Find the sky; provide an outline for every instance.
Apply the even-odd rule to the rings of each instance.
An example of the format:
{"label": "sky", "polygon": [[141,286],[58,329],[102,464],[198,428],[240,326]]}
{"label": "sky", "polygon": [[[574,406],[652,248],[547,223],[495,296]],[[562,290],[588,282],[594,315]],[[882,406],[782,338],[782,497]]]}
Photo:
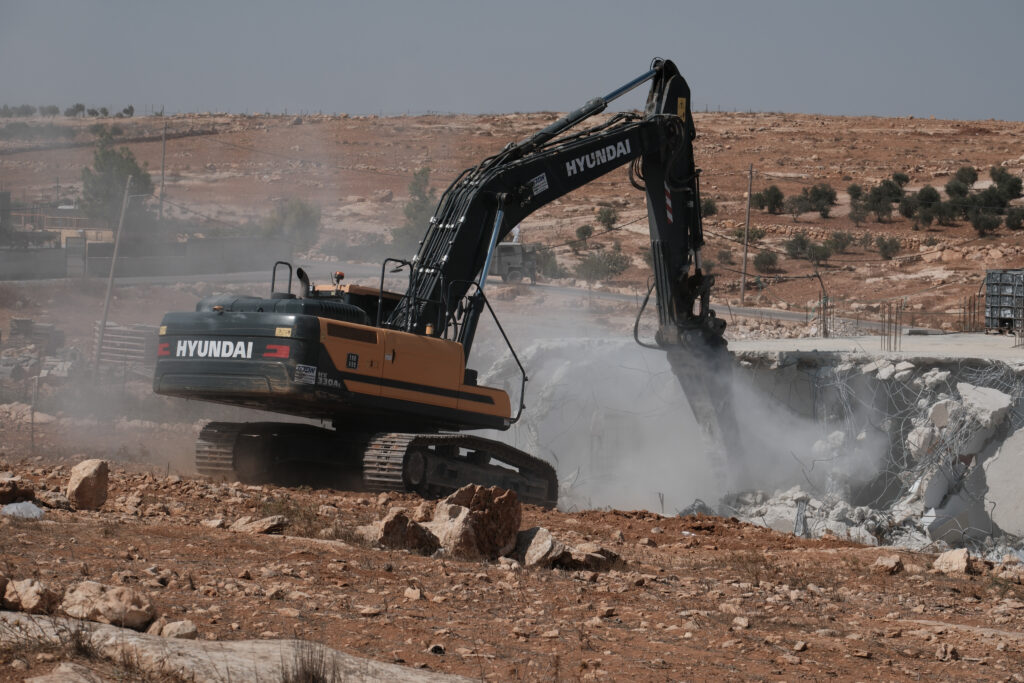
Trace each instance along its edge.
{"label": "sky", "polygon": [[[571,110],[646,71],[653,56],[673,59],[691,86],[694,109],[1009,120],[1024,120],[1024,3],[1019,0],[821,1],[706,0],[702,2],[655,0],[444,0],[282,1],[247,0],[0,0],[0,104],[58,104],[62,109],[77,102],[113,110],[132,104],[140,114],[163,108],[167,113],[208,111],[293,113],[310,112],[394,115],[432,112],[487,113]],[[613,104],[613,110],[641,107],[645,87]]]}

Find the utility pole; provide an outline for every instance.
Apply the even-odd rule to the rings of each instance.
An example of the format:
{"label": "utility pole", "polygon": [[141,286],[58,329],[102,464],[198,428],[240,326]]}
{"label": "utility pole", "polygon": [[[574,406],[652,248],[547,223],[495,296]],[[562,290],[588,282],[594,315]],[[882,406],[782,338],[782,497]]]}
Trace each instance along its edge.
{"label": "utility pole", "polygon": [[163,128],[162,137],[161,173],[160,190],[159,220],[162,224],[163,216],[164,184],[165,174],[165,164],[166,142],[167,123],[165,119]]}
{"label": "utility pole", "polygon": [[126,211],[129,198],[129,193],[132,180],[132,175],[127,178],[117,231],[115,237],[113,254],[109,273],[101,325],[98,334],[95,355],[94,376],[98,376],[101,352],[108,316],[116,264]]}
{"label": "utility pole", "polygon": [[750,220],[752,185],[753,167],[751,162],[749,168],[748,185],[745,228],[744,233],[742,275],[741,279],[740,296],[740,304],[743,305],[745,301],[745,293],[747,269],[748,251],[748,243]]}

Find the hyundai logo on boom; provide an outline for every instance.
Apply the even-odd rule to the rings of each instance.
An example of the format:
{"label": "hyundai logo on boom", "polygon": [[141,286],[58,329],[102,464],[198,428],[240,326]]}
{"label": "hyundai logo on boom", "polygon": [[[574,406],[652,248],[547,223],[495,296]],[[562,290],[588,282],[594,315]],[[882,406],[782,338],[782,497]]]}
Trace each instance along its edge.
{"label": "hyundai logo on boom", "polygon": [[570,177],[586,169],[592,169],[596,167],[611,162],[621,156],[628,155],[631,150],[629,140],[624,140],[566,162],[566,168],[567,176]]}

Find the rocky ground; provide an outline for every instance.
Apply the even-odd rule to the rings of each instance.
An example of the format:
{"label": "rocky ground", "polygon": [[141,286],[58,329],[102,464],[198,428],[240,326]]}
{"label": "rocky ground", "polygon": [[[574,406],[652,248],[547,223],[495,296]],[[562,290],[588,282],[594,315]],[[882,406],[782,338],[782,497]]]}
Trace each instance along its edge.
{"label": "rocky ground", "polygon": [[[372,660],[489,680],[715,680],[840,678],[1018,680],[1024,663],[1024,569],[1015,558],[996,565],[970,558],[964,551],[945,556],[870,548],[828,537],[810,541],[721,517],[662,517],[649,512],[591,511],[569,514],[493,501],[461,501],[474,511],[499,509],[501,523],[476,527],[478,538],[495,539],[518,514],[517,529],[543,528],[568,549],[524,552],[522,533],[518,550],[477,543],[472,553],[453,545],[430,556],[393,546],[402,544],[360,529],[405,509],[410,518],[436,518],[442,508],[409,495],[379,495],[210,482],[113,464],[103,505],[90,511],[103,497],[68,486],[76,459],[29,461],[10,449],[0,467],[9,474],[0,487],[9,497],[35,498],[44,515],[38,520],[0,516],[0,573],[8,580],[5,608],[73,615],[104,623],[127,618],[130,626],[163,636],[214,641],[298,638]],[[47,672],[68,659],[114,676],[124,663],[66,646],[12,640],[10,619],[0,631],[0,680],[19,680]]]}

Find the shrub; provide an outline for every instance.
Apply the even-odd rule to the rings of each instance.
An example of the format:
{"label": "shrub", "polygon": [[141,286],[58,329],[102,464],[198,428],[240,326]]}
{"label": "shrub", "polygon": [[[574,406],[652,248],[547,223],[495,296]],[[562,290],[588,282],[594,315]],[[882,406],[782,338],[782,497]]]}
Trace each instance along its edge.
{"label": "shrub", "polygon": [[754,268],[761,273],[768,273],[772,272],[777,268],[778,258],[776,252],[766,251],[761,251],[753,259]]}
{"label": "shrub", "polygon": [[882,258],[886,260],[890,260],[900,252],[900,241],[896,238],[886,238],[882,236],[878,236],[875,243]]}
{"label": "shrub", "polygon": [[759,210],[765,210],[767,203],[767,199],[764,192],[756,192],[751,195],[751,205],[755,208]]}
{"label": "shrub", "polygon": [[717,256],[719,261],[724,264],[730,265],[734,263],[734,261],[731,250],[727,248],[723,248],[717,251]]}
{"label": "shrub", "polygon": [[549,278],[562,278],[567,277],[571,274],[567,269],[559,264],[554,249],[544,248],[537,250],[536,255],[537,271],[542,275]]}
{"label": "shrub", "polygon": [[865,249],[871,247],[874,242],[870,232],[864,232],[858,241],[859,246]]}
{"label": "shrub", "polygon": [[784,195],[780,189],[774,185],[770,185],[764,192],[765,209],[770,213],[774,214],[778,214],[783,211]]}
{"label": "shrub", "polygon": [[575,232],[577,239],[583,243],[585,249],[587,246],[587,240],[593,235],[594,229],[590,224],[585,224],[576,228]]}
{"label": "shrub", "polygon": [[938,241],[936,237],[932,235],[930,235],[923,240],[923,246],[929,247],[937,245]]}
{"label": "shrub", "polygon": [[607,231],[613,230],[619,219],[619,215],[616,209],[609,207],[602,207],[597,211],[596,221]]}
{"label": "shrub", "polygon": [[278,203],[263,224],[264,235],[281,237],[294,243],[299,249],[306,249],[315,243],[319,233],[321,218],[321,211],[320,207],[296,198],[291,198]]}
{"label": "shrub", "polygon": [[[127,177],[132,176],[130,195],[149,195],[153,193],[154,188],[150,175],[137,161],[130,149],[126,147],[114,149],[110,136],[104,135],[99,138],[93,159],[93,167],[82,169],[83,192],[82,201],[83,208],[89,216],[112,226],[117,225],[124,194]],[[134,216],[143,209],[141,202],[135,201],[130,206]]]}
{"label": "shrub", "polygon": [[745,231],[749,243],[759,242],[765,236],[767,231],[764,229],[751,226],[748,231],[746,228],[737,228],[733,234],[736,240],[743,242]]}
{"label": "shrub", "polygon": [[966,197],[969,193],[969,186],[955,178],[946,183],[945,188],[946,194],[952,199],[961,199]]}
{"label": "shrub", "polygon": [[1005,219],[1006,227],[1012,230],[1019,230],[1024,228],[1024,207],[1013,207],[1008,210]]}
{"label": "shrub", "polygon": [[55,105],[46,105],[39,108],[39,112],[42,116],[53,117],[57,116],[60,112],[59,106]]}
{"label": "shrub", "polygon": [[705,197],[701,203],[701,207],[702,215],[708,217],[716,215],[718,212],[718,208],[714,199],[710,197]]}
{"label": "shrub", "polygon": [[909,183],[910,179],[908,175],[904,173],[900,172],[894,172],[891,177],[892,181],[898,185],[901,189]]}
{"label": "shrub", "polygon": [[971,223],[979,236],[983,236],[997,229],[1002,221],[1000,216],[984,212],[977,212],[972,219]]}
{"label": "shrub", "polygon": [[806,248],[806,257],[811,263],[817,266],[827,261],[832,256],[832,251],[829,247],[822,244],[812,243]]}
{"label": "shrub", "polygon": [[623,253],[611,251],[601,251],[587,255],[576,267],[576,276],[591,284],[606,280],[619,274],[628,268],[631,260]]}
{"label": "shrub", "polygon": [[392,229],[392,245],[401,255],[412,254],[417,251],[419,241],[423,238],[427,231],[436,203],[436,193],[434,189],[429,187],[430,168],[422,167],[414,172],[408,187],[410,197],[403,208],[405,222],[401,227]]}
{"label": "shrub", "polygon": [[889,199],[890,203],[898,202],[903,196],[902,188],[898,183],[891,179],[883,179],[877,187],[882,194]]}
{"label": "shrub", "polygon": [[784,202],[784,208],[787,213],[793,215],[794,221],[798,220],[800,215],[811,210],[810,200],[803,194],[787,197]]}
{"label": "shrub", "polygon": [[955,174],[955,179],[962,183],[969,188],[978,180],[978,172],[973,166],[964,166],[959,168]]}
{"label": "shrub", "polygon": [[811,210],[819,212],[822,218],[828,218],[831,208],[837,204],[837,192],[827,183],[819,183],[810,188],[809,190],[805,188],[803,192],[809,203]]}
{"label": "shrub", "polygon": [[942,226],[952,226],[956,224],[955,222],[958,211],[957,207],[950,201],[944,201],[935,205],[932,209],[936,223]]}
{"label": "shrub", "polygon": [[[890,190],[881,185],[870,188],[866,196],[865,203],[865,208],[869,211],[875,214],[877,222],[884,222],[891,217],[893,200],[890,194]],[[883,183],[887,182],[895,186],[891,181],[885,180]]]}
{"label": "shrub", "polygon": [[843,253],[855,242],[855,236],[849,232],[839,231],[831,234],[825,243],[834,253]]}
{"label": "shrub", "polygon": [[932,207],[941,201],[941,196],[935,188],[930,185],[926,185],[918,191],[917,195],[916,195],[919,206],[924,207]]}
{"label": "shrub", "polygon": [[908,219],[914,218],[918,211],[919,205],[916,195],[908,195],[903,197],[900,201],[898,209],[900,214],[904,217]]}
{"label": "shrub", "polygon": [[795,259],[805,257],[807,253],[807,250],[810,245],[810,241],[805,233],[799,231],[791,239],[784,242],[783,245],[788,256]]}
{"label": "shrub", "polygon": [[849,213],[849,217],[857,227],[866,220],[868,216],[868,209],[865,201],[855,200],[851,204],[851,208]]}
{"label": "shrub", "polygon": [[858,184],[854,183],[847,186],[847,192],[850,196],[852,203],[858,200],[862,197],[864,192],[862,187]]}

